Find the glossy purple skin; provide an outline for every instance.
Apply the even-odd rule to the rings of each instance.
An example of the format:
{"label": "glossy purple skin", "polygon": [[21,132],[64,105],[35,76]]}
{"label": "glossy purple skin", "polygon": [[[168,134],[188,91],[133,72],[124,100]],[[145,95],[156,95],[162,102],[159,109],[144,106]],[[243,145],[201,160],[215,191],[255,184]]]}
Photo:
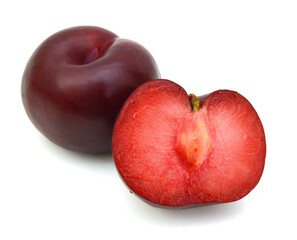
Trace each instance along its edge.
{"label": "glossy purple skin", "polygon": [[158,69],[152,56],[144,47],[132,41],[118,38],[118,36],[107,30],[96,27],[74,27],[59,32],[46,39],[35,51],[28,62],[23,75],[21,91],[24,107],[29,117],[38,130],[53,142],[65,148],[80,152],[95,153],[101,153],[110,151],[113,125],[122,105],[126,99],[138,86],[147,81],[160,77]]}

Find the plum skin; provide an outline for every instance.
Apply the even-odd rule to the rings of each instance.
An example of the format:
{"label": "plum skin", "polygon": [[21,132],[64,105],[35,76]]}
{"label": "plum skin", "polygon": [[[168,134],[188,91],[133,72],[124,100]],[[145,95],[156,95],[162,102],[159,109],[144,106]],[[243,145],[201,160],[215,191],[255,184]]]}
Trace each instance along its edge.
{"label": "plum skin", "polygon": [[95,154],[111,151],[111,143],[112,131],[114,123],[123,103],[133,90],[145,82],[159,77],[159,72],[156,64],[150,53],[143,47],[135,42],[121,38],[106,29],[90,26],[83,26],[66,29],[56,33],[48,38],[38,47],[29,60],[25,69],[23,76],[21,90],[23,104],[28,116],[37,129],[53,142],[65,148],[76,151]]}
{"label": "plum skin", "polygon": [[[248,194],[258,183],[263,173],[266,154],[266,144],[264,130],[258,115],[248,100],[236,92],[227,90],[220,90],[201,97],[200,108],[199,112],[193,112],[188,95],[182,87],[168,80],[158,79],[146,83],[139,87],[126,101],[119,115],[114,128],[113,137],[113,154],[116,166],[122,178],[131,190],[140,197],[155,204],[165,206],[187,206],[204,203],[224,203],[239,200]],[[189,151],[198,151],[198,153],[188,155]],[[181,133],[186,134],[185,138],[180,137]],[[193,134],[197,128],[197,135]],[[187,139],[183,143],[181,139]],[[201,135],[197,137],[200,130]]]}

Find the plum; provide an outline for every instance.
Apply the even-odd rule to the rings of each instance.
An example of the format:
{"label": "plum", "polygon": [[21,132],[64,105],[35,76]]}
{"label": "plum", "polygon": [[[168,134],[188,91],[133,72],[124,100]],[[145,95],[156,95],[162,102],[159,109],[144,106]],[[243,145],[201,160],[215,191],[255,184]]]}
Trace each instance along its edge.
{"label": "plum", "polygon": [[224,203],[239,200],[248,194],[258,183],[263,172],[266,154],[266,146],[264,130],[258,114],[248,100],[235,91],[221,90],[199,97],[192,94],[188,95],[182,87],[171,81],[162,79],[158,79],[148,82],[136,89],[126,101],[121,110],[114,127],[112,144],[114,160],[121,177],[129,188],[140,197],[152,203],[164,206],[186,206],[204,203]]}

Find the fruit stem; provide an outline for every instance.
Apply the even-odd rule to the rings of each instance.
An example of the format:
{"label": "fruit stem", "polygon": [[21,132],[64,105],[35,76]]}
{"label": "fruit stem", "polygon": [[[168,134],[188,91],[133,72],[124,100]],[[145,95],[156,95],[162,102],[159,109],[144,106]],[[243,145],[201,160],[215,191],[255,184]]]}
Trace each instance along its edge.
{"label": "fruit stem", "polygon": [[199,95],[198,97],[195,95],[191,93],[189,96],[189,97],[191,104],[193,113],[194,112],[198,112],[200,109],[200,99]]}

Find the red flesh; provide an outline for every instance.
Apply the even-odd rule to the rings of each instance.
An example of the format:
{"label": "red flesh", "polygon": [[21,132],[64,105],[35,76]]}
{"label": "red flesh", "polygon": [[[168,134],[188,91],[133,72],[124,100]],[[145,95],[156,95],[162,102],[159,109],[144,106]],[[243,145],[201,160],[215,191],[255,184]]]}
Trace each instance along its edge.
{"label": "red flesh", "polygon": [[[248,194],[257,184],[263,172],[266,152],[265,135],[260,119],[251,104],[242,96],[234,91],[222,90],[214,92],[201,99],[200,111],[192,112],[188,95],[182,87],[168,80],[155,80],[147,83],[138,88],[126,101],[119,115],[114,128],[113,139],[113,154],[117,168],[121,176],[131,190],[141,197],[154,203],[169,206],[184,206],[201,203],[220,202],[228,202],[237,200]],[[186,133],[188,139],[182,143],[180,133]],[[201,134],[193,134],[198,125]],[[188,155],[189,151],[192,158]]]}

